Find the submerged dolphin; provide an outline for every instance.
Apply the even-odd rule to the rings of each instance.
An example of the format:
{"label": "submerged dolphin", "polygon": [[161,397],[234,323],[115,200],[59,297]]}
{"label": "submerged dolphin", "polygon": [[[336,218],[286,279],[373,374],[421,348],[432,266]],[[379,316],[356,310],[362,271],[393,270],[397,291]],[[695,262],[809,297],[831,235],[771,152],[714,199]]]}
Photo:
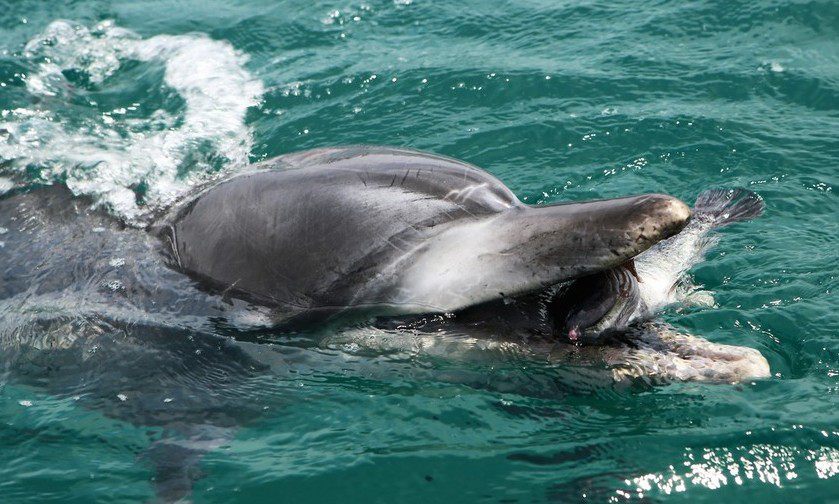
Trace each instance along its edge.
{"label": "submerged dolphin", "polygon": [[491,300],[536,291],[545,287],[619,266],[660,241],[678,233],[690,219],[690,208],[672,196],[653,194],[598,201],[541,206],[526,206],[500,181],[479,168],[457,160],[411,150],[380,147],[351,147],[313,150],[284,156],[262,163],[256,171],[235,176],[195,192],[176,205],[152,227],[168,241],[176,267],[222,291],[275,308],[280,320],[368,307],[380,314],[448,313]]}

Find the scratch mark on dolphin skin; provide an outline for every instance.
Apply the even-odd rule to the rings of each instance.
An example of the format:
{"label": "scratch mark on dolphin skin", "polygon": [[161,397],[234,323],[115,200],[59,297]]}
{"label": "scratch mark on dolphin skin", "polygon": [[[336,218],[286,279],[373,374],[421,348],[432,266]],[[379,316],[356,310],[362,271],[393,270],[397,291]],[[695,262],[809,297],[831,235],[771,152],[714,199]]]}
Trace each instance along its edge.
{"label": "scratch mark on dolphin skin", "polygon": [[222,301],[226,303],[230,303],[231,298],[230,293],[241,280],[241,277],[233,282],[226,288],[224,290],[221,294]]}
{"label": "scratch mark on dolphin skin", "polygon": [[169,229],[170,233],[166,233],[166,238],[170,243],[170,248],[174,255],[177,264],[179,268],[183,268],[183,264],[180,255],[180,253],[177,242],[176,230],[174,225],[168,224],[170,225],[165,226]]}
{"label": "scratch mark on dolphin skin", "polygon": [[361,173],[357,172],[356,173],[358,177],[365,187],[367,187],[366,181],[365,180]]}
{"label": "scratch mark on dolphin skin", "polygon": [[407,178],[410,172],[410,170],[406,170],[405,174],[402,179],[400,183],[400,185],[404,185],[405,181]]}
{"label": "scratch mark on dolphin skin", "polygon": [[404,254],[405,252],[406,251],[395,244],[391,241],[392,236],[391,238],[386,238],[385,242],[397,251]]}

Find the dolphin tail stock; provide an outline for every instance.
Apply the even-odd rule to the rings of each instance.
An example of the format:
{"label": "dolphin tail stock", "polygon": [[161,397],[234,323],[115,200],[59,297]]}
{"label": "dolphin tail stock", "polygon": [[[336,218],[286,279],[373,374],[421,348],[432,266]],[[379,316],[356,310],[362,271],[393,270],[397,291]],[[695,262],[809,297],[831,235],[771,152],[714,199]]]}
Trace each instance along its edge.
{"label": "dolphin tail stock", "polygon": [[765,204],[762,198],[755,192],[742,188],[725,189],[721,188],[713,188],[699,194],[694,205],[694,216],[699,219],[706,219],[715,227],[722,227],[736,222],[750,220],[758,217],[764,212]]}
{"label": "dolphin tail stock", "polygon": [[205,454],[230,441],[235,433],[235,428],[225,428],[208,425],[198,425],[186,424],[177,426],[173,429],[165,428],[162,437],[154,441],[138,455],[138,460],[149,464],[153,472],[152,482],[157,502],[190,502],[194,483],[205,475],[200,468],[200,463]]}

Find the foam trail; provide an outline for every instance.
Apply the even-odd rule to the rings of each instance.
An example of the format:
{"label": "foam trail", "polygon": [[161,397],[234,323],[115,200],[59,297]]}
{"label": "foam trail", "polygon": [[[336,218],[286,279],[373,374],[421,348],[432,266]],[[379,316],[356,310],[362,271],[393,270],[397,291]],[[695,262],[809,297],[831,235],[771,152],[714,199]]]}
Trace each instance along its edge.
{"label": "foam trail", "polygon": [[[26,90],[35,100],[36,106],[0,111],[0,159],[19,172],[35,166],[47,182],[63,179],[74,193],[87,195],[130,222],[141,224],[143,215],[172,201],[175,197],[220,168],[247,164],[252,142],[251,132],[244,122],[247,109],[258,104],[264,86],[244,68],[248,56],[236,51],[228,42],[211,39],[203,34],[161,35],[145,39],[106,20],[91,29],[64,21],[55,21],[25,45],[23,56],[35,70],[26,78]],[[185,106],[175,113],[160,108],[143,117],[137,117],[142,104],[136,103],[102,112],[93,101],[81,106],[74,87],[63,72],[71,71],[83,74],[92,86],[104,90],[128,60],[164,68],[163,84],[183,98]],[[137,204],[137,187],[144,187],[143,206]]]}

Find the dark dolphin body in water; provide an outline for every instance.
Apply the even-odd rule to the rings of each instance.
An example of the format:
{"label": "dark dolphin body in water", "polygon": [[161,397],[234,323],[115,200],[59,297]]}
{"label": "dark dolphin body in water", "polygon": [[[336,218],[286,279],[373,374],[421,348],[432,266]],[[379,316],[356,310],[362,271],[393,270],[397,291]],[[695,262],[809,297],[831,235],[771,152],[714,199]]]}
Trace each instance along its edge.
{"label": "dark dolphin body in water", "polygon": [[160,257],[159,243],[142,230],[127,228],[100,211],[90,210],[90,200],[74,198],[63,186],[51,186],[0,199],[0,266],[0,340],[3,383],[40,389],[58,398],[75,398],[80,405],[139,426],[163,429],[153,436],[143,458],[155,468],[155,487],[160,495],[171,500],[188,493],[197,460],[206,449],[225,441],[232,430],[260,413],[250,403],[238,400],[238,391],[266,368],[246,355],[214,322],[224,315],[225,304],[195,288],[189,279],[167,267]]}
{"label": "dark dolphin body in water", "polygon": [[[546,304],[557,282],[617,266],[680,229],[687,219],[686,207],[669,196],[648,196],[537,208],[525,207],[493,177],[466,164],[410,151],[358,147],[351,150],[321,150],[281,157],[246,173],[196,191],[159,220],[152,233],[124,225],[61,186],[43,187],[0,197],[0,360],[3,384],[33,388],[149,430],[149,442],[139,457],[153,469],[155,492],[166,501],[188,496],[203,454],[231,439],[238,427],[259,420],[265,404],[284,408],[284,397],[260,397],[260,382],[317,373],[347,373],[348,368],[367,378],[403,373],[406,362],[442,356],[449,364],[411,367],[414,378],[450,381],[535,395],[589,392],[629,378],[740,380],[750,375],[735,364],[754,362],[753,350],[720,345],[658,329],[643,329],[601,346],[581,347],[555,340]],[[278,332],[270,325],[276,320],[344,311],[350,308],[372,308],[371,314],[392,316],[336,329]],[[475,361],[489,361],[494,369],[503,368],[512,354],[551,370],[519,381],[507,377],[493,381]],[[359,350],[410,356],[366,366]],[[699,373],[680,374],[676,361],[702,367]],[[366,169],[364,160],[391,163],[389,169]],[[456,315],[415,315],[419,312],[460,310]],[[316,184],[304,182],[310,167]],[[283,188],[298,188],[287,196]]]}

